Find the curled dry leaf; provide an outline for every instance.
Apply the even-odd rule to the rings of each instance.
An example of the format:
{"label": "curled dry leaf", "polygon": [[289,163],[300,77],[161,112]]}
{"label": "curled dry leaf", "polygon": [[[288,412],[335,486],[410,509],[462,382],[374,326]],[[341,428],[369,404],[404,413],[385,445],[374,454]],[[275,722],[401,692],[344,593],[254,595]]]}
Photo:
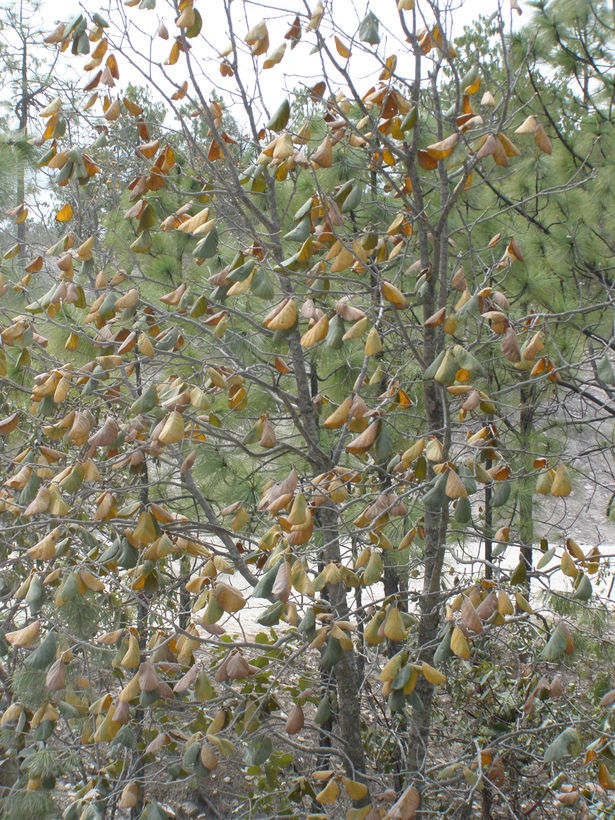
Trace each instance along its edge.
{"label": "curled dry leaf", "polygon": [[139,667],[138,676],[139,687],[142,692],[149,692],[158,690],[159,686],[159,681],[157,677],[156,672],[152,663],[148,661],[144,661]]}
{"label": "curled dry leaf", "polygon": [[513,363],[517,363],[521,361],[521,352],[514,329],[510,326],[503,335],[501,343],[501,350],[507,360]]}
{"label": "curled dry leaf", "polygon": [[228,659],[226,666],[226,674],[229,679],[242,679],[248,677],[257,673],[259,670],[249,664],[240,652],[234,652]]}
{"label": "curled dry leaf", "polygon": [[445,490],[447,497],[452,499],[463,498],[467,498],[468,495],[467,490],[463,482],[453,468],[449,468]]}
{"label": "curled dry leaf", "polygon": [[433,160],[440,161],[449,157],[452,153],[459,139],[459,134],[455,132],[445,139],[427,146],[426,150]]}
{"label": "curled dry leaf", "polygon": [[243,596],[238,590],[223,582],[217,582],[214,587],[214,593],[217,601],[222,610],[229,613],[233,613],[239,611],[244,607],[246,602]]}
{"label": "curled dry leaf", "polygon": [[214,771],[218,765],[218,759],[212,747],[208,743],[204,743],[201,748],[200,753],[200,760],[203,767],[209,771]]}
{"label": "curled dry leaf", "polygon": [[291,568],[288,561],[282,561],[278,569],[271,592],[282,601],[287,602],[291,591]]}
{"label": "curled dry leaf", "polygon": [[429,317],[423,323],[425,327],[432,328],[440,325],[444,321],[446,313],[446,307],[442,307],[437,311]]}
{"label": "curled dry leaf", "polygon": [[41,622],[37,620],[18,630],[7,633],[5,635],[6,640],[11,646],[21,648],[27,648],[33,643],[40,634]]}
{"label": "curled dry leaf", "polygon": [[347,451],[354,454],[361,454],[366,452],[373,444],[376,439],[380,426],[380,420],[378,419],[370,424],[364,431],[346,446]]}
{"label": "curled dry leaf", "polygon": [[298,704],[294,704],[290,711],[285,726],[285,731],[290,735],[294,735],[301,731],[304,725],[304,713],[302,708]]}
{"label": "curled dry leaf", "polygon": [[145,754],[155,754],[166,745],[170,742],[170,736],[165,732],[161,732],[149,743],[145,750]]}
{"label": "curled dry leaf", "polygon": [[333,144],[328,136],[326,136],[316,150],[311,156],[311,161],[314,168],[330,168],[333,162]]}
{"label": "curled dry leaf", "polygon": [[58,691],[64,688],[66,681],[66,666],[62,658],[58,658],[51,666],[48,671],[45,682],[46,688],[51,691]]}
{"label": "curled dry leaf", "polygon": [[468,629],[477,634],[481,633],[483,631],[483,627],[481,619],[470,598],[471,597],[464,597],[461,609],[461,618],[463,623]]}

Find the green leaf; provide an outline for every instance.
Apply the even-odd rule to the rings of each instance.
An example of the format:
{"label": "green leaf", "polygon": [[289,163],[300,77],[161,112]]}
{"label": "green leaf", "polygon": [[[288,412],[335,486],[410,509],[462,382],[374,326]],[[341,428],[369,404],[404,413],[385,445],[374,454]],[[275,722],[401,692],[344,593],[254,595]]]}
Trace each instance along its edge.
{"label": "green leaf", "polygon": [[37,649],[33,651],[25,661],[25,665],[33,669],[46,670],[55,659],[57,646],[57,640],[54,632],[50,631]]}
{"label": "green leaf", "polygon": [[202,17],[199,12],[195,7],[194,12],[195,16],[195,20],[193,24],[186,31],[186,37],[190,39],[196,38],[200,34],[203,24]]}
{"label": "green leaf", "polygon": [[269,607],[259,616],[257,620],[259,624],[269,627],[277,625],[284,610],[285,604],[281,600],[274,603]]}
{"label": "green leaf", "polygon": [[217,252],[219,239],[217,230],[214,228],[202,239],[198,242],[193,251],[192,254],[195,259],[203,260],[215,256]]}
{"label": "green leaf", "polygon": [[450,643],[451,635],[451,630],[450,626],[447,626],[444,634],[437,647],[433,657],[433,662],[436,667],[440,667],[450,657],[451,653]]}
{"label": "green leaf", "polygon": [[541,652],[540,659],[551,662],[558,660],[565,652],[567,644],[567,636],[561,624],[559,624],[553,632],[549,640]]}
{"label": "green leaf", "polygon": [[424,507],[431,509],[440,509],[446,506],[449,501],[445,491],[447,480],[447,473],[443,473],[437,477],[431,489],[426,492],[422,499]]}
{"label": "green leaf", "polygon": [[516,566],[511,575],[510,580],[511,584],[516,585],[521,585],[525,583],[527,579],[527,566],[525,560],[521,559]]}
{"label": "green leaf", "polygon": [[322,656],[321,661],[322,666],[326,669],[331,669],[338,663],[342,656],[342,651],[341,646],[338,640],[330,636],[327,642],[326,649]]}
{"label": "green leaf", "polygon": [[284,235],[284,239],[290,241],[302,243],[307,239],[311,231],[311,218],[309,214],[302,219],[296,227]]}
{"label": "green leaf", "polygon": [[325,694],[319,703],[314,716],[314,721],[317,725],[322,726],[331,718],[332,713],[329,698]]}
{"label": "green leaf", "polygon": [[607,354],[605,355],[598,364],[597,369],[597,373],[601,381],[608,385],[615,386],[615,370]]}
{"label": "green leaf", "polygon": [[259,268],[255,273],[250,284],[250,292],[256,297],[264,301],[269,301],[273,299],[274,293],[274,286],[271,276],[267,270],[263,268]]}
{"label": "green leaf", "polygon": [[287,97],[279,106],[265,127],[269,130],[272,130],[279,133],[285,128],[288,123],[290,116],[290,102]]}
{"label": "green leaf", "polygon": [[248,745],[244,750],[242,758],[245,764],[251,766],[260,766],[267,761],[272,752],[273,748],[271,739],[267,736],[263,735]]}
{"label": "green leaf", "polygon": [[588,576],[584,572],[580,579],[573,597],[575,600],[587,601],[591,598],[593,591],[591,582]]}
{"label": "green leaf", "polygon": [[546,749],[544,759],[544,763],[554,763],[569,755],[577,755],[581,750],[581,741],[579,735],[574,727],[568,727],[559,734]]}
{"label": "green leaf", "polygon": [[361,201],[363,194],[363,187],[361,183],[357,183],[352,188],[343,201],[342,210],[343,213],[348,213],[357,208]]}
{"label": "green leaf", "polygon": [[379,20],[370,10],[360,24],[358,35],[361,41],[372,45],[376,45],[380,42],[379,27]]}
{"label": "green leaf", "polygon": [[539,570],[543,568],[548,565],[548,564],[552,559],[555,553],[555,547],[551,547],[542,555],[537,564],[536,567]]}
{"label": "green leaf", "polygon": [[263,575],[261,577],[252,592],[252,597],[262,599],[266,599],[271,601],[275,600],[271,592],[279,567],[277,563]]}

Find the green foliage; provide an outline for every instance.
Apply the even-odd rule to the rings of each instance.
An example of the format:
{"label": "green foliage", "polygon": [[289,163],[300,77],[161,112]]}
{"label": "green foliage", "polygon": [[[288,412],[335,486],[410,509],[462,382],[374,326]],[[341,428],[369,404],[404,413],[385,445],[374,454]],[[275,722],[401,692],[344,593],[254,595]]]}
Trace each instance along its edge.
{"label": "green foliage", "polygon": [[33,817],[44,819],[57,817],[57,807],[49,794],[43,791],[16,791],[6,798],[3,805],[3,812],[5,817],[15,818],[15,820],[29,820]]}

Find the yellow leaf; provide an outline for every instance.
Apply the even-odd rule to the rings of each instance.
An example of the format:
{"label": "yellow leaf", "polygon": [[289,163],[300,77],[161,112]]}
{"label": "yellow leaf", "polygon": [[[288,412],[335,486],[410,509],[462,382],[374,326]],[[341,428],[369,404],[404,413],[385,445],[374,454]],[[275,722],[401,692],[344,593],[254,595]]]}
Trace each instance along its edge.
{"label": "yellow leaf", "polygon": [[365,784],[352,780],[346,777],[342,777],[342,782],[349,796],[353,800],[360,800],[366,796],[368,790]]}
{"label": "yellow leaf", "polygon": [[350,57],[351,52],[349,48],[336,36],[334,37],[336,49],[338,53],[342,58],[347,59]]}
{"label": "yellow leaf", "polygon": [[469,645],[462,631],[457,627],[455,627],[452,634],[450,646],[455,655],[464,660],[468,660],[470,656],[470,650]]}
{"label": "yellow leaf", "polygon": [[515,597],[516,603],[519,609],[529,614],[532,614],[532,609],[529,603],[523,595],[519,591],[515,591]]}
{"label": "yellow leaf", "polygon": [[497,604],[497,608],[499,616],[512,615],[514,611],[511,601],[507,593],[502,590],[498,591]]}
{"label": "yellow leaf", "polygon": [[193,26],[195,22],[196,17],[194,9],[191,3],[189,4],[181,4],[184,6],[183,10],[179,16],[176,20],[176,25],[180,28],[189,28]]}
{"label": "yellow leaf", "polygon": [[468,494],[464,484],[456,472],[453,469],[449,469],[445,491],[448,498],[454,499],[461,498],[467,498]]}
{"label": "yellow leaf", "polygon": [[333,803],[337,800],[339,793],[339,787],[337,781],[333,778],[331,778],[323,790],[316,795],[316,801],[324,805],[329,805]]}
{"label": "yellow leaf", "polygon": [[318,29],[322,18],[324,14],[324,10],[322,2],[319,0],[314,9],[311,16],[306,30],[310,31]]}
{"label": "yellow leaf", "polygon": [[184,435],[184,421],[182,416],[178,411],[173,411],[167,418],[161,431],[158,436],[158,440],[165,445],[173,444],[182,440]]}
{"label": "yellow leaf", "polygon": [[578,574],[576,566],[572,558],[567,551],[564,551],[562,555],[561,562],[561,569],[564,574],[572,578],[576,578],[577,574]]}
{"label": "yellow leaf", "polygon": [[382,296],[397,308],[404,308],[408,306],[408,302],[405,296],[398,288],[388,281],[383,281],[381,288]]}
{"label": "yellow leaf", "polygon": [[433,685],[437,686],[445,683],[446,679],[445,675],[440,671],[426,662],[422,662],[422,673],[426,680]]}
{"label": "yellow leaf", "polygon": [[327,429],[334,429],[344,425],[348,418],[353,401],[352,397],[348,397],[342,402],[330,416],[325,420],[324,425]]}
{"label": "yellow leaf", "polygon": [[5,637],[8,643],[12,646],[20,648],[26,648],[30,646],[38,636],[40,633],[40,621],[37,620],[26,626],[21,629],[12,632],[6,633]]}
{"label": "yellow leaf", "polygon": [[372,356],[378,354],[382,349],[382,342],[378,333],[375,327],[372,327],[369,331],[365,346],[365,356]]}
{"label": "yellow leaf", "polygon": [[119,118],[121,111],[120,104],[119,100],[116,100],[108,106],[104,114],[104,117],[108,122],[115,121]]}
{"label": "yellow leaf", "polygon": [[405,639],[406,631],[399,610],[396,606],[391,606],[387,615],[383,630],[386,637],[393,642],[399,642]]}
{"label": "yellow leaf", "polygon": [[58,113],[62,105],[62,101],[60,97],[57,97],[48,105],[42,109],[39,113],[39,117],[44,118],[48,118],[53,116]]}
{"label": "yellow leaf", "polygon": [[141,659],[139,644],[135,635],[130,634],[128,648],[125,654],[120,661],[120,665],[128,669],[136,668],[140,665]]}
{"label": "yellow leaf", "polygon": [[615,779],[604,763],[601,763],[599,767],[598,778],[600,785],[606,790],[615,790]]}
{"label": "yellow leaf", "polygon": [[431,159],[438,161],[448,158],[452,153],[456,145],[460,135],[456,132],[445,139],[430,145],[426,150]]}
{"label": "yellow leaf", "polygon": [[569,495],[572,489],[572,488],[567,469],[564,464],[559,464],[556,470],[551,489],[551,495],[558,497],[565,497]]}
{"label": "yellow leaf", "polygon": [[282,331],[287,330],[294,326],[297,320],[297,311],[296,304],[293,299],[287,299],[280,303],[267,315],[263,321],[263,325],[268,329],[274,331]]}
{"label": "yellow leaf", "polygon": [[326,337],[328,331],[329,323],[327,315],[325,313],[301,338],[301,346],[306,349],[308,349]]}
{"label": "yellow leaf", "polygon": [[180,49],[179,42],[176,40],[173,45],[171,50],[169,56],[165,62],[166,65],[174,65],[178,62],[180,54]]}
{"label": "yellow leaf", "polygon": [[263,69],[267,69],[271,68],[280,63],[285,53],[286,49],[286,43],[283,43],[275,49],[268,55],[263,64]]}
{"label": "yellow leaf", "polygon": [[56,214],[56,221],[62,223],[67,222],[71,220],[73,215],[73,210],[71,205],[67,202]]}

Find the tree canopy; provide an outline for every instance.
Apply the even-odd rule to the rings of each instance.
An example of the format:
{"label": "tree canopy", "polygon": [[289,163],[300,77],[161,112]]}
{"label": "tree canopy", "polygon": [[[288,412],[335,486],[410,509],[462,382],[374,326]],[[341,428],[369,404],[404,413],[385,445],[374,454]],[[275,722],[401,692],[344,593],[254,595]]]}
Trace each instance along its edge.
{"label": "tree canopy", "polygon": [[205,816],[292,816],[366,818],[608,816],[615,786],[610,735],[615,690],[611,633],[614,390],[612,305],[615,234],[612,10],[605,1],[496,2],[465,29],[460,9],[439,0],[401,0],[389,3],[114,0],[102,11],[92,2],[48,32],[25,27],[25,0],[18,15],[7,13],[2,53],[12,102],[1,139],[23,158],[0,166],[7,197],[0,264],[0,484],[1,804],[5,817],[168,817],[190,799]]}

